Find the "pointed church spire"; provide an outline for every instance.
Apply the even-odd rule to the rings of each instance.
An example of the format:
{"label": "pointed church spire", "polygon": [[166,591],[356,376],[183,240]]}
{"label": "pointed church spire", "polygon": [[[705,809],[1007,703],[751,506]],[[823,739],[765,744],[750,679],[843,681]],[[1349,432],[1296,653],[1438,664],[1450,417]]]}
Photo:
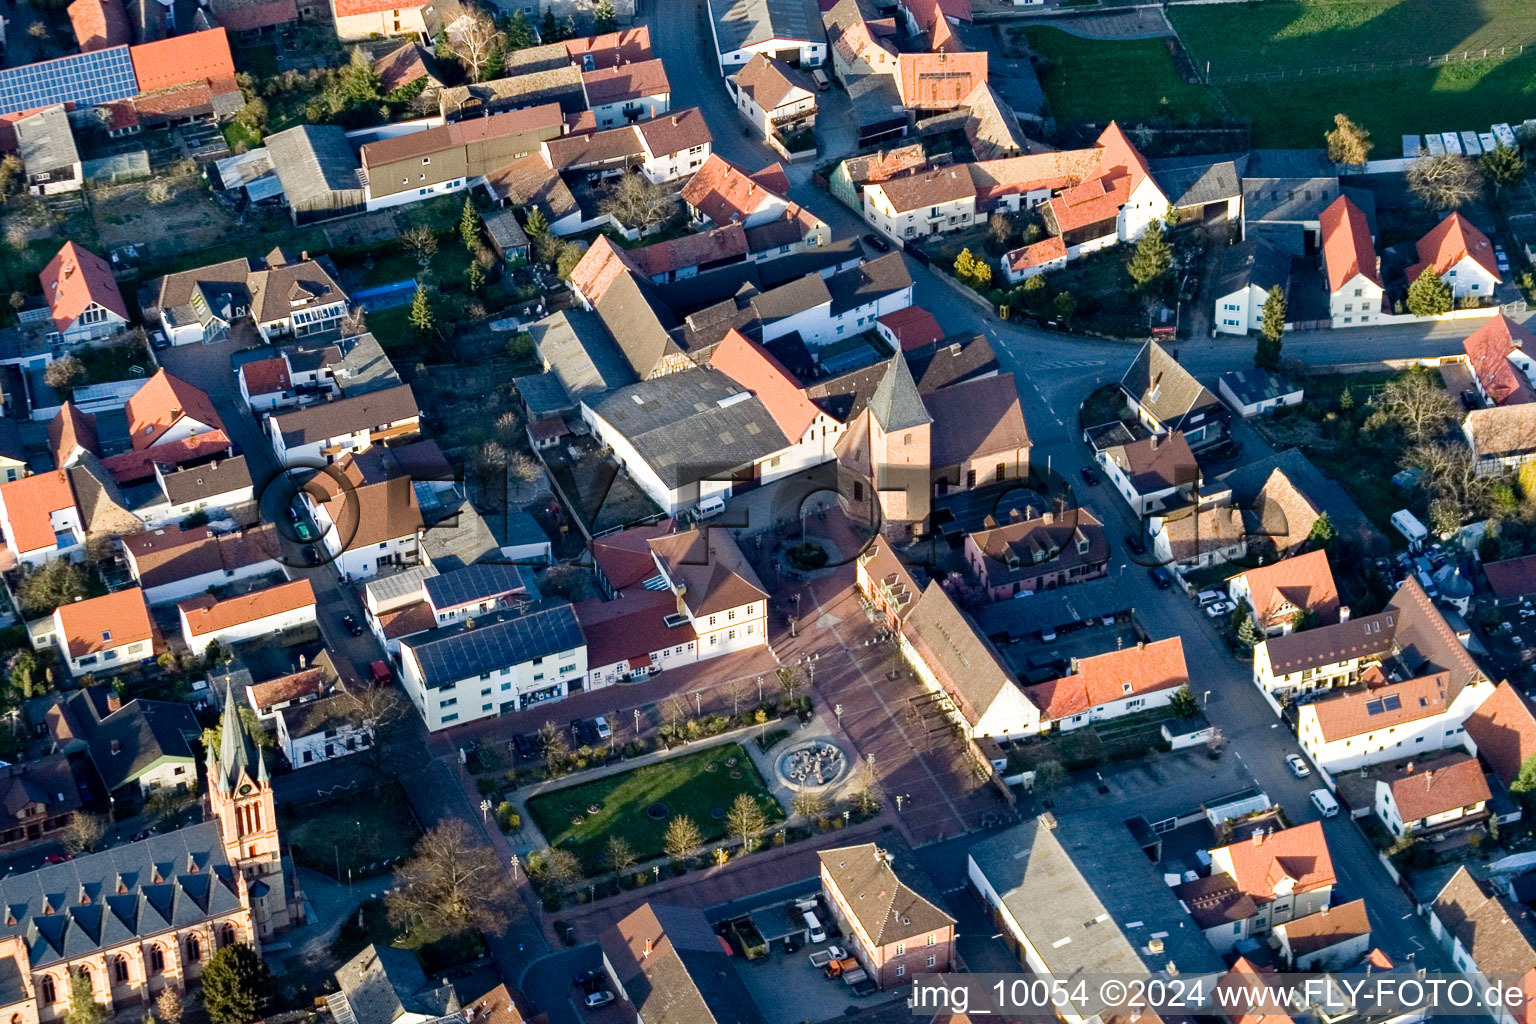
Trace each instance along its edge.
{"label": "pointed church spire", "polygon": [[225,706],[221,721],[221,730],[217,768],[221,788],[227,791],[232,789],[242,773],[250,770],[254,757],[253,744],[239,715],[234,693],[235,687],[232,682],[227,688]]}
{"label": "pointed church spire", "polygon": [[881,429],[888,433],[930,424],[932,420],[923,402],[904,356],[899,350],[892,359],[869,401],[870,410]]}

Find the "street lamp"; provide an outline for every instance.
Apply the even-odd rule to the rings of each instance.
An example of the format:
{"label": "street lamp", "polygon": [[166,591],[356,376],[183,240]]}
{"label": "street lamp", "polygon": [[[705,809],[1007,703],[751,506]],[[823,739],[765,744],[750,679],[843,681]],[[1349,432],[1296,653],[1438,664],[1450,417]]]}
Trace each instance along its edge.
{"label": "street lamp", "polygon": [[694,695],[696,704],[696,714],[700,716],[702,715],[701,704],[701,696],[699,691],[694,691]]}
{"label": "street lamp", "polygon": [[638,742],[640,735],[640,711],[637,707],[633,712],[635,723],[636,742]]}
{"label": "street lamp", "polygon": [[513,875],[514,884],[518,882],[518,873],[520,864],[520,860],[516,854],[513,854],[510,859],[510,865]]}
{"label": "street lamp", "polygon": [[1211,689],[1205,689],[1202,700],[1202,705],[1208,704],[1209,697],[1212,691]]}
{"label": "street lamp", "polygon": [[834,711],[839,727],[841,726],[841,718],[843,711],[843,706],[839,703],[834,705]]}

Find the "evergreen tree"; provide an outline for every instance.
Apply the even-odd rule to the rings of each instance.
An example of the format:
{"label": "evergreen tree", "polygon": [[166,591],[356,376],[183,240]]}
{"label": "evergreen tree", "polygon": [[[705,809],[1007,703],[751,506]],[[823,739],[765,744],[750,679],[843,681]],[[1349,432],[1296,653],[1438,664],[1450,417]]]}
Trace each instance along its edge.
{"label": "evergreen tree", "polygon": [[1314,522],[1309,533],[1308,540],[1309,545],[1315,549],[1321,548],[1331,553],[1337,546],[1338,536],[1337,530],[1327,512],[1322,512]]}
{"label": "evergreen tree", "polygon": [[599,0],[594,9],[594,32],[599,35],[616,31],[617,27],[617,19],[616,12],[611,0]]}
{"label": "evergreen tree", "polygon": [[536,39],[533,28],[520,8],[511,19],[505,31],[508,50],[516,51],[534,46]]}
{"label": "evergreen tree", "polygon": [[270,971],[253,948],[242,943],[234,943],[218,950],[208,961],[202,973],[202,993],[206,1010],[215,1024],[248,1024],[261,1018],[271,984]]}
{"label": "evergreen tree", "polygon": [[1263,638],[1256,622],[1245,610],[1239,609],[1238,613],[1242,616],[1237,627],[1236,633],[1239,642],[1248,647],[1256,646]]}
{"label": "evergreen tree", "polygon": [[110,1018],[111,1014],[106,1007],[96,1001],[91,981],[83,972],[72,970],[69,973],[69,1004],[65,1019],[66,1024],[102,1024]]}
{"label": "evergreen tree", "polygon": [[564,38],[561,34],[562,28],[556,16],[552,7],[546,9],[542,20],[539,34],[542,43],[548,44],[560,41]]}
{"label": "evergreen tree", "polygon": [[1532,793],[1536,793],[1536,755],[1532,755],[1521,764],[1516,778],[1509,786],[1510,792],[1520,797],[1523,801],[1528,802],[1533,799]]}
{"label": "evergreen tree", "polygon": [[412,301],[409,314],[409,321],[418,331],[425,333],[432,330],[434,323],[434,316],[430,300],[424,286],[419,283]]}
{"label": "evergreen tree", "polygon": [[1429,267],[1423,270],[1407,289],[1407,308],[1414,316],[1431,316],[1449,312],[1453,306],[1452,289],[1433,268]]}
{"label": "evergreen tree", "polygon": [[466,282],[470,292],[477,293],[483,288],[485,282],[485,274],[478,261],[471,260],[466,271]]}
{"label": "evergreen tree", "polygon": [[1261,311],[1261,331],[1254,358],[1254,365],[1260,369],[1275,370],[1279,367],[1286,312],[1286,299],[1282,288],[1277,284],[1271,289]]}
{"label": "evergreen tree", "polygon": [[1052,300],[1052,309],[1057,319],[1063,324],[1069,324],[1075,315],[1077,304],[1075,297],[1070,291],[1063,291],[1056,294]]}
{"label": "evergreen tree", "polygon": [[459,230],[462,241],[473,256],[480,244],[480,237],[481,219],[472,199],[466,195],[459,225]]}
{"label": "evergreen tree", "polygon": [[1484,154],[1479,161],[1483,176],[1494,185],[1496,191],[1500,191],[1523,180],[1527,176],[1528,166],[1520,149],[1499,144],[1495,149]]}
{"label": "evergreen tree", "polygon": [[540,207],[535,206],[530,208],[524,227],[525,232],[530,239],[536,239],[548,234],[548,223]]}
{"label": "evergreen tree", "polygon": [[1127,265],[1128,271],[1137,290],[1148,289],[1167,275],[1171,269],[1173,254],[1162,222],[1154,222],[1146,228],[1138,241],[1135,253]]}

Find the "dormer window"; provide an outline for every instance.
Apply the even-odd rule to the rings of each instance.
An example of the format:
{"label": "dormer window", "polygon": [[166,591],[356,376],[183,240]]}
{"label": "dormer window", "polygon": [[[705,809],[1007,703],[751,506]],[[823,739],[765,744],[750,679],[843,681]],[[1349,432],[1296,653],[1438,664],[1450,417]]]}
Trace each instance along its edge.
{"label": "dormer window", "polygon": [[1125,695],[1130,695],[1133,691],[1133,684],[1129,682],[1122,683],[1122,693]]}
{"label": "dormer window", "polygon": [[423,166],[430,165],[430,156],[427,157],[423,157],[421,162]]}

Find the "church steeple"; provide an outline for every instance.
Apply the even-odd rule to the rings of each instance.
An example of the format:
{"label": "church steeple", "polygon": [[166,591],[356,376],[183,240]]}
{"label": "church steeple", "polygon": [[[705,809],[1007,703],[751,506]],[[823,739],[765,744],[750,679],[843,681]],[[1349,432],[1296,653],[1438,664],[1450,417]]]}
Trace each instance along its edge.
{"label": "church steeple", "polygon": [[253,762],[260,761],[259,778],[264,781],[266,777],[264,758],[258,753],[259,749],[248,734],[239,714],[235,694],[235,687],[232,683],[227,687],[224,711],[222,715],[217,759],[210,762],[210,784],[218,786],[223,792],[229,792],[235,787],[243,773],[252,774]]}

